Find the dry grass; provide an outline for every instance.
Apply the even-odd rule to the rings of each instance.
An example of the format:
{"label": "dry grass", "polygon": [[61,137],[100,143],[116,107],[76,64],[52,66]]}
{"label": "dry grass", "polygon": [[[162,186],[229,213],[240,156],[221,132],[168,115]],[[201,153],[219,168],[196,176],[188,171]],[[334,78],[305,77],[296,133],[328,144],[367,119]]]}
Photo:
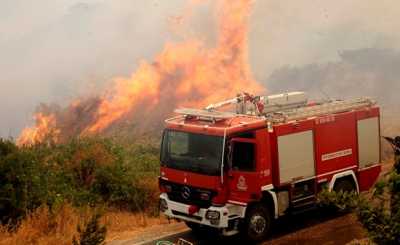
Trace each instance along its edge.
{"label": "dry grass", "polygon": [[[23,245],[28,244],[39,245],[70,245],[72,241],[73,236],[77,234],[77,225],[82,224],[93,214],[94,210],[88,209],[78,209],[73,208],[69,205],[64,205],[53,214],[47,207],[40,208],[26,217],[21,223],[18,229],[14,232],[10,232],[7,226],[0,226],[0,245]],[[107,241],[128,238],[150,226],[169,223],[165,218],[150,217],[145,214],[135,214],[127,212],[117,211],[108,211],[103,216],[101,222],[107,225]]]}
{"label": "dry grass", "polygon": [[168,224],[169,222],[166,218],[162,217],[150,217],[143,213],[141,214],[135,214],[127,212],[115,211],[117,212],[108,212],[103,216],[102,220],[107,226],[107,236],[106,241],[121,240],[128,239],[133,237],[137,234],[142,232],[149,227],[159,225]]}
{"label": "dry grass", "polygon": [[0,228],[0,244],[2,245],[39,244],[43,245],[52,244],[71,244],[72,238],[75,234],[77,225],[81,219],[84,219],[83,214],[79,215],[77,211],[72,208],[68,205],[63,205],[54,216],[47,207],[40,208],[26,217],[21,223],[17,231],[13,232],[9,232],[5,226]]}
{"label": "dry grass", "polygon": [[374,243],[367,238],[364,239],[354,240],[347,244],[348,245],[375,245],[375,243]]}

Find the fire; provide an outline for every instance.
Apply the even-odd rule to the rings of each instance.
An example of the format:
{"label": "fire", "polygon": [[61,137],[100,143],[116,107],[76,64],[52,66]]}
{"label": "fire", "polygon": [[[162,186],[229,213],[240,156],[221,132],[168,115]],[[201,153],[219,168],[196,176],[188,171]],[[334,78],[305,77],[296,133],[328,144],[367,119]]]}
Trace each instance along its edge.
{"label": "fire", "polygon": [[[122,120],[138,121],[137,126],[148,127],[149,123],[161,120],[170,114],[175,107],[185,106],[196,107],[203,107],[211,103],[231,97],[244,90],[253,93],[258,93],[264,89],[253,79],[248,60],[248,49],[247,44],[248,22],[251,12],[253,0],[219,0],[216,5],[216,11],[218,18],[217,38],[215,47],[209,48],[201,41],[193,38],[187,39],[181,43],[166,43],[161,53],[157,55],[152,63],[142,61],[137,70],[128,78],[118,78],[114,80],[114,86],[99,97],[99,102],[89,114],[89,118],[85,120],[85,125],[78,130],[75,136],[94,134],[103,132]],[[35,127],[24,130],[20,138],[19,142],[27,141],[27,139],[38,139],[32,137],[33,133],[44,129],[46,125],[42,125],[46,121],[37,120]],[[56,112],[57,117],[67,118],[59,115],[71,113],[75,107],[83,106],[86,100],[81,100],[61,111]],[[55,125],[60,129],[62,134],[69,129],[65,124],[63,126]]]}
{"label": "fire", "polygon": [[159,73],[154,68],[154,67],[146,63],[142,63],[139,68],[137,73],[134,73],[130,79],[119,79],[115,80],[115,87],[110,99],[103,98],[97,112],[97,118],[93,124],[88,126],[82,133],[100,132],[106,128],[112,123],[122,117],[130,111],[135,110],[137,105],[142,101],[149,100],[147,107],[149,109],[158,103],[159,92],[160,88],[159,88],[161,77]]}
{"label": "fire", "polygon": [[47,139],[51,138],[52,141],[57,142],[58,135],[60,132],[56,127],[56,119],[54,115],[45,115],[40,112],[36,114],[35,113],[34,118],[36,122],[36,127],[29,128],[25,128],[22,132],[20,137],[18,138],[17,143],[19,145],[29,145],[43,142]]}

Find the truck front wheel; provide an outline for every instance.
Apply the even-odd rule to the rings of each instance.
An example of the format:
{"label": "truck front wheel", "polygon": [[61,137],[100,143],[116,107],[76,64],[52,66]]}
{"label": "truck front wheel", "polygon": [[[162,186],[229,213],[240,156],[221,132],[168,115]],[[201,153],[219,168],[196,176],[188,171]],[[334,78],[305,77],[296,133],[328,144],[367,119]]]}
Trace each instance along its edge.
{"label": "truck front wheel", "polygon": [[272,219],[269,211],[266,205],[256,204],[250,208],[246,215],[243,232],[247,239],[258,242],[264,240],[268,235],[271,228],[271,223]]}
{"label": "truck front wheel", "polygon": [[205,234],[214,234],[217,230],[214,228],[200,224],[188,221],[185,221],[186,226],[190,228],[194,234],[200,235]]}
{"label": "truck front wheel", "polygon": [[204,230],[204,227],[201,225],[197,223],[186,221],[185,222],[186,226],[190,228],[194,233],[202,233],[200,232]]}

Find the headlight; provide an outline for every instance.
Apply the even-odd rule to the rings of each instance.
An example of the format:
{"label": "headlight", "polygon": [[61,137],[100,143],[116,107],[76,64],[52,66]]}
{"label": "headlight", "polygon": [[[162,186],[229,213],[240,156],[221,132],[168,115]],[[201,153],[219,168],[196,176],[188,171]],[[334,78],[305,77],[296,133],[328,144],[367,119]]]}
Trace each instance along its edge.
{"label": "headlight", "polygon": [[210,210],[206,212],[206,219],[211,220],[219,220],[220,218],[220,213],[217,211],[212,211]]}
{"label": "headlight", "polygon": [[168,209],[168,205],[165,199],[160,199],[160,211],[163,212],[167,211]]}

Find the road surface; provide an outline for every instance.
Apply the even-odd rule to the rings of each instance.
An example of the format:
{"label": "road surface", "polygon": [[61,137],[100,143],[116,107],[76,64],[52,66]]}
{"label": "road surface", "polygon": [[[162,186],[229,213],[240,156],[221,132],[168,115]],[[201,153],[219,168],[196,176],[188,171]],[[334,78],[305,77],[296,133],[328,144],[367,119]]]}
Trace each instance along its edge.
{"label": "road surface", "polygon": [[[284,245],[295,244],[299,245],[306,244],[323,244],[340,245],[348,243],[355,239],[361,239],[366,237],[365,233],[354,215],[350,214],[343,214],[327,215],[318,210],[308,212],[300,215],[285,217],[275,223],[270,238],[260,244]],[[169,232],[162,231],[167,227],[160,227],[156,230],[150,231],[150,233],[137,236],[129,240],[121,241],[113,241],[108,245],[150,245],[157,244],[158,241],[165,241],[176,242],[180,237],[196,245],[217,244],[248,244],[240,236],[226,237],[221,237],[216,234],[207,233],[207,234],[196,235],[185,227],[183,223],[171,224],[176,231]]]}

